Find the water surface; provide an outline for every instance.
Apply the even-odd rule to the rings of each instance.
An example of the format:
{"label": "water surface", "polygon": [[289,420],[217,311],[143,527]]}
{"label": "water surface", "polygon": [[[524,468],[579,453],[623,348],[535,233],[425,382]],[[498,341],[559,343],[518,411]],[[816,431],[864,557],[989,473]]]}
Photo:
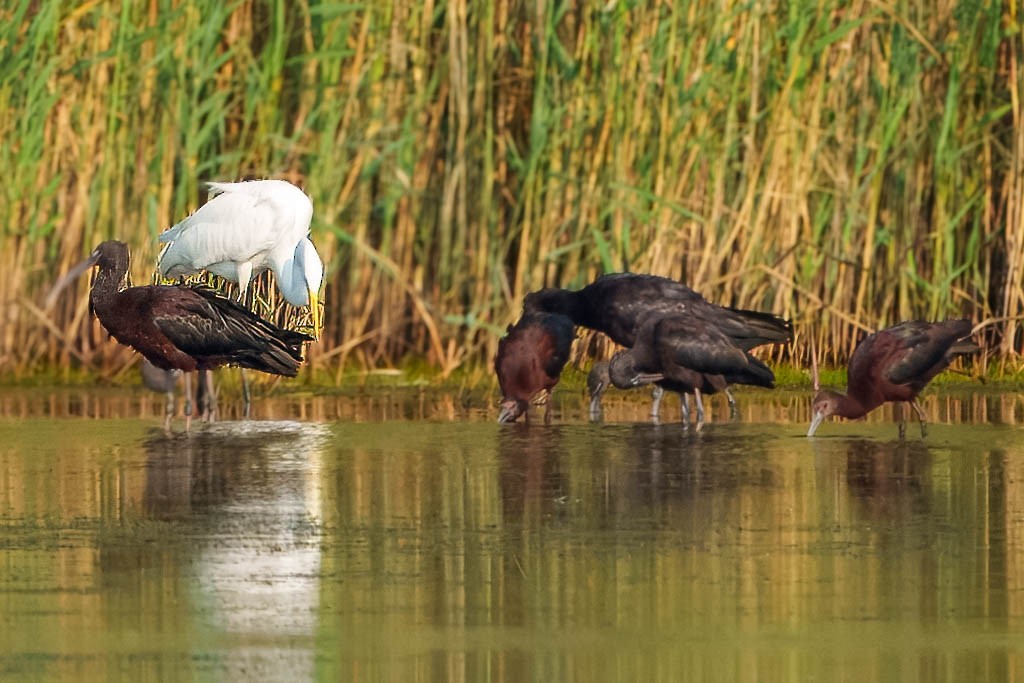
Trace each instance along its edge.
{"label": "water surface", "polygon": [[[494,406],[419,392],[288,398],[258,402],[252,418],[163,432],[160,400],[135,391],[4,391],[0,406],[0,676],[84,679],[379,680],[950,680],[1020,680],[1024,664],[1024,475],[1020,399],[1011,395],[931,395],[927,404],[935,424],[923,441],[913,423],[901,442],[888,410],[856,423],[825,423],[815,439],[804,438],[809,396],[741,393],[741,419],[729,422],[718,402],[711,423],[699,433],[672,422],[650,424],[644,402],[611,399],[603,424],[586,421],[582,396],[561,399],[553,424],[493,425]],[[667,399],[662,416],[670,418],[677,407]]]}

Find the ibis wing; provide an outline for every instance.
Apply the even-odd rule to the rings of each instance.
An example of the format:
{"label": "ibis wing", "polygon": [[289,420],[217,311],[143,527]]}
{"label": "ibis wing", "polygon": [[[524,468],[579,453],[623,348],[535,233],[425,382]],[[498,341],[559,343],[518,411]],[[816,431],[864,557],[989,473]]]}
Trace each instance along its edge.
{"label": "ibis wing", "polygon": [[723,375],[728,383],[738,383],[772,387],[775,375],[768,366],[752,356],[743,348],[735,343],[731,336],[714,326],[689,318],[671,318],[657,321],[656,341],[664,362],[666,353],[669,361],[682,367],[708,375]]}
{"label": "ibis wing", "polygon": [[740,348],[730,344],[726,345],[710,344],[702,339],[696,339],[686,340],[676,338],[672,339],[672,357],[675,362],[684,367],[711,374],[725,374],[748,365],[747,356]]}
{"label": "ibis wing", "polygon": [[893,339],[894,350],[892,354],[893,359],[888,365],[885,372],[886,378],[895,384],[911,384],[917,382],[922,386],[949,365],[958,341],[970,333],[970,322],[965,320],[955,320],[935,323],[920,321],[912,321],[900,324],[879,333],[887,335]]}
{"label": "ibis wing", "polygon": [[181,351],[195,359],[200,365],[232,363],[266,372],[294,376],[302,359],[302,343],[311,340],[307,335],[279,328],[234,302],[219,295],[212,290],[202,288],[170,287],[179,293],[155,302],[153,306],[153,320],[159,331]]}
{"label": "ibis wing", "polygon": [[912,321],[903,322],[870,335],[857,345],[849,364],[850,391],[865,395],[870,392],[873,382],[880,378],[895,385],[917,385],[919,389],[948,365],[951,358],[951,353],[958,340],[970,333],[970,322],[965,320],[940,322]]}
{"label": "ibis wing", "polygon": [[680,282],[659,276],[629,273],[619,273],[601,277],[580,291],[585,301],[600,302],[600,314],[591,313],[591,318],[603,321],[608,329],[595,328],[605,332],[621,345],[632,346],[639,326],[652,316],[665,318],[685,316],[714,327],[744,351],[766,343],[784,343],[792,340],[792,323],[773,314],[712,304],[699,293]]}
{"label": "ibis wing", "polygon": [[892,365],[888,367],[885,373],[886,378],[894,384],[899,385],[912,383],[916,380],[924,380],[924,383],[947,365],[945,349],[929,344],[902,350],[895,358]]}
{"label": "ibis wing", "polygon": [[708,302],[697,292],[679,282],[659,276],[630,273],[616,273],[602,276],[579,291],[581,299],[588,305],[586,319],[578,322],[609,335],[617,344],[633,347],[641,325],[652,317],[679,316],[689,314],[695,306],[709,306]]}
{"label": "ibis wing", "polygon": [[155,310],[153,319],[158,328],[178,349],[193,357],[217,356],[228,353],[237,347],[240,342],[249,342],[253,334],[237,323],[236,316],[225,315],[222,309],[200,296],[177,299]]}
{"label": "ibis wing", "polygon": [[647,320],[642,327],[638,340],[645,344],[650,343],[658,348],[661,356],[679,365],[696,371],[714,374],[722,374],[738,366],[742,367],[747,364],[745,353],[731,341],[729,337],[714,326],[705,324],[688,316],[675,317]]}

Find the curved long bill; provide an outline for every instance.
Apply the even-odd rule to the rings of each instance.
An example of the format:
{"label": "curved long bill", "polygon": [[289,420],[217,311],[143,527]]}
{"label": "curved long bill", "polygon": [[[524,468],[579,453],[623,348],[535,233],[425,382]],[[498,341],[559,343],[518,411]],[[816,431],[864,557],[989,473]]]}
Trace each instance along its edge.
{"label": "curved long bill", "polygon": [[93,253],[90,257],[73,267],[55,283],[45,298],[43,309],[45,311],[52,308],[61,292],[72,282],[96,264],[98,260],[98,254]]}
{"label": "curved long bill", "polygon": [[641,373],[636,374],[631,380],[631,384],[634,386],[639,386],[654,383],[664,379],[664,374],[660,373]]}
{"label": "curved long bill", "polygon": [[824,419],[825,417],[824,413],[820,411],[814,413],[810,426],[807,433],[807,437],[812,437]]}
{"label": "curved long bill", "polygon": [[322,332],[322,317],[320,309],[320,304],[317,292],[309,288],[308,292],[314,340],[319,340]]}
{"label": "curved long bill", "polygon": [[517,401],[513,400],[507,400],[502,402],[498,418],[499,423],[513,423],[523,411]]}

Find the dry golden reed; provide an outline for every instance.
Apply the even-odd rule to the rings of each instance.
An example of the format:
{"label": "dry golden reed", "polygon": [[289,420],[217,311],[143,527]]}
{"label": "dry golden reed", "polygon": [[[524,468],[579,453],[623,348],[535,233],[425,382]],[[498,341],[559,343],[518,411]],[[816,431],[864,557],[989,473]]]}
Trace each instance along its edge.
{"label": "dry golden reed", "polygon": [[397,0],[389,3],[216,2],[74,3],[22,0],[0,9],[0,163],[6,172],[0,199],[0,376],[23,375],[45,365],[117,374],[134,356],[110,341],[88,313],[83,284],[49,313],[37,307],[52,280],[104,238],[122,238],[133,249],[135,281],[148,281],[158,251],[156,236],[203,201],[202,181],[277,176],[300,184],[315,201],[313,236],[327,263],[325,335],[311,351],[312,366],[334,372],[391,366],[422,359],[442,373],[490,361],[503,326],[517,318],[524,293],[546,285],[578,287],[604,272],[628,269],[680,278],[714,301],[776,312],[794,318],[798,340],[776,358],[805,361],[811,338],[832,362],[843,362],[862,332],[902,319],[968,316],[980,325],[987,348],[1005,358],[1021,352],[1024,255],[1024,140],[1020,17],[1015,3],[946,2],[705,3],[693,0],[634,3]]}

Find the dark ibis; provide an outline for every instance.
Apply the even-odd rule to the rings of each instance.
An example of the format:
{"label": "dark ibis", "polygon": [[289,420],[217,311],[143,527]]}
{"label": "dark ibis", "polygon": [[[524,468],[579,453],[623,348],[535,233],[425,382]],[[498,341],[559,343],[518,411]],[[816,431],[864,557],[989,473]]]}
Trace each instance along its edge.
{"label": "dark ibis", "polygon": [[639,326],[650,316],[665,317],[685,316],[717,328],[743,351],[768,343],[784,343],[792,340],[792,322],[772,314],[717,305],[709,302],[697,292],[679,282],[659,276],[630,273],[602,275],[592,283],[576,291],[557,288],[544,289],[527,294],[524,300],[524,313],[538,312],[557,313],[569,317],[575,324],[605,333],[615,342],[626,347],[633,347]]}
{"label": "dark ibis", "polygon": [[88,259],[73,268],[54,288],[48,298],[47,307],[51,306],[58,292],[74,279],[93,266],[99,267],[90,292],[91,308],[106,330],[120,343],[136,350],[158,368],[186,372],[211,369],[224,365],[234,365],[288,377],[296,376],[302,361],[303,343],[313,339],[308,335],[279,328],[232,301],[207,288],[178,285],[157,285],[124,287],[129,267],[129,251],[125,242],[107,241],[97,246]]}
{"label": "dark ibis", "polygon": [[[859,418],[886,402],[907,402],[913,407],[920,421],[922,438],[926,437],[926,421],[924,412],[916,398],[929,381],[946,368],[959,355],[976,352],[980,348],[969,338],[973,329],[970,321],[964,319],[938,322],[916,321],[903,322],[869,335],[858,344],[849,360],[847,394],[820,389],[815,357],[813,371],[816,394],[812,406],[813,418],[806,436],[811,437],[825,418],[834,415],[852,419]],[[899,435],[904,438],[906,425],[901,409]]]}
{"label": "dark ibis", "polygon": [[[653,421],[660,418],[660,405],[666,390],[680,395],[682,421],[688,423],[690,416],[687,394],[694,394],[699,402],[700,393],[713,394],[720,390],[724,392],[732,414],[736,414],[736,405],[734,397],[726,385],[723,376],[700,373],[701,386],[693,386],[663,379],[654,383],[650,416]],[[596,420],[602,413],[601,402],[604,391],[611,385],[621,389],[629,389],[636,386],[633,382],[636,373],[630,373],[628,364],[616,363],[617,375],[613,380],[610,369],[611,362],[601,361],[594,364],[587,378],[587,384],[590,397],[590,416]],[[703,404],[697,403],[701,408]]]}
{"label": "dark ibis", "polygon": [[[661,382],[663,387],[682,394],[694,394],[698,427],[704,423],[704,412],[701,394],[723,391],[731,384],[743,384],[774,388],[774,374],[768,366],[737,344],[716,326],[688,316],[659,317],[651,315],[639,328],[632,348],[617,353],[609,362],[609,375],[612,383],[620,387],[626,387]],[[688,421],[689,417],[684,395],[684,419]]]}
{"label": "dark ibis", "polygon": [[499,342],[495,363],[495,368],[502,394],[502,400],[498,421],[502,423],[514,422],[519,416],[527,412],[531,402],[545,404],[544,423],[550,422],[550,393],[559,380],[562,371],[569,357],[575,334],[574,324],[566,316],[541,313],[530,313],[523,315],[515,325],[508,327],[506,335]]}

